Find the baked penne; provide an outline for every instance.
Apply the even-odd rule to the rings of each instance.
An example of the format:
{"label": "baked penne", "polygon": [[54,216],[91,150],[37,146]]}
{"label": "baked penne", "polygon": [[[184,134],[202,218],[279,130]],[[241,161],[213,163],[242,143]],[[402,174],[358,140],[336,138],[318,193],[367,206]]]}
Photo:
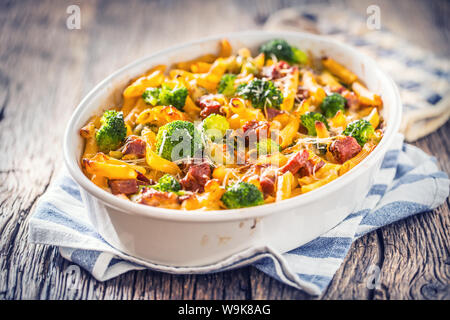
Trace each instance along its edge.
{"label": "baked penne", "polygon": [[212,210],[235,209],[279,202],[313,191],[331,182],[361,163],[374,149],[383,137],[382,99],[380,95],[369,90],[355,74],[330,57],[319,59],[322,65],[316,69],[311,56],[279,39],[262,44],[258,52],[245,48],[233,48],[227,40],[219,41],[217,53],[207,53],[197,58],[175,63],[170,67],[157,65],[134,79],[123,90],[121,104],[92,117],[79,132],[85,143],[80,163],[86,176],[96,185],[122,199],[146,205],[181,210]]}

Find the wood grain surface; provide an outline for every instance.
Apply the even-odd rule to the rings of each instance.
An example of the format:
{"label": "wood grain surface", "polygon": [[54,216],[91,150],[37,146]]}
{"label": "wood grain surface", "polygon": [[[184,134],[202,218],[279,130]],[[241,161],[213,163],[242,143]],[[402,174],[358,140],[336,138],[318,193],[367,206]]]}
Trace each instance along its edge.
{"label": "wood grain surface", "polygon": [[[112,72],[134,60],[171,45],[209,35],[226,32],[260,28],[271,12],[298,4],[294,1],[94,1],[2,1],[0,5],[0,262],[0,299],[311,299],[307,294],[280,283],[252,267],[209,275],[192,275],[178,276],[149,271],[133,271],[106,282],[98,282],[83,270],[75,283],[71,274],[71,263],[63,259],[54,247],[30,244],[27,240],[28,230],[27,222],[38,198],[44,193],[62,164],[62,136],[67,122],[76,105],[93,86]],[[355,242],[322,299],[450,299],[450,214],[448,202],[434,211],[404,220],[367,235]],[[369,3],[380,5],[382,23],[405,38],[439,54],[450,56],[449,26],[450,6],[448,1],[401,1],[339,1],[363,15]],[[450,127],[448,123],[438,131],[414,144],[436,157],[442,170],[449,172]],[[73,3],[81,7],[81,30],[67,30],[67,7]],[[380,268],[379,285],[373,288],[369,285],[374,265]]]}

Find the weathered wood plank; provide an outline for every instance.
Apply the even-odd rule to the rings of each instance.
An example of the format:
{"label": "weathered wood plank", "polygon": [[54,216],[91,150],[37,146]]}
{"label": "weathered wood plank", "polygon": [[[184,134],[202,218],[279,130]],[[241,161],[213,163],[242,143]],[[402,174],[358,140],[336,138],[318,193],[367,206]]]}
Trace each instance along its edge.
{"label": "weathered wood plank", "polygon": [[[0,158],[1,191],[0,196],[0,230],[2,236],[0,242],[0,296],[6,298],[38,298],[50,274],[48,268],[55,260],[54,250],[46,247],[29,245],[27,241],[27,220],[38,198],[47,188],[55,171],[60,167],[61,162],[59,133],[64,130],[65,122],[73,108],[70,103],[80,98],[81,71],[78,67],[84,58],[83,54],[73,55],[67,51],[56,53],[52,48],[57,43],[65,43],[67,39],[60,16],[50,15],[46,7],[22,6],[16,2],[2,3],[1,17],[2,25],[0,41],[9,45],[2,46],[1,55],[2,66],[0,70],[2,81],[2,92],[7,91],[8,97],[3,104],[0,125],[0,150],[5,156]],[[71,39],[75,47],[84,38]],[[70,75],[70,79],[62,80],[63,75]],[[58,91],[54,88],[61,84]]]}
{"label": "weathered wood plank", "polygon": [[[450,221],[449,198],[447,202],[432,212],[415,216],[382,229],[380,232],[383,240],[384,256],[382,263],[381,284],[380,290],[376,290],[374,298],[379,299],[450,299],[450,237],[449,233],[450,227]],[[448,173],[450,172],[450,164],[448,151],[450,142],[450,123],[448,123],[431,136],[420,140],[414,143],[430,154],[439,154],[438,161],[441,168]]]}
{"label": "weathered wood plank", "polygon": [[377,232],[372,232],[353,243],[347,257],[337,272],[332,282],[321,298],[329,300],[344,299],[372,299],[374,288],[369,285],[373,285],[372,278],[375,269],[370,268],[381,267],[380,262],[382,258]]}
{"label": "weathered wood plank", "polygon": [[449,252],[449,237],[448,232],[450,225],[449,215],[442,208],[432,213],[419,215],[382,229],[384,253],[384,260],[382,261],[381,288],[375,291],[374,299],[450,299],[450,272],[448,256]]}

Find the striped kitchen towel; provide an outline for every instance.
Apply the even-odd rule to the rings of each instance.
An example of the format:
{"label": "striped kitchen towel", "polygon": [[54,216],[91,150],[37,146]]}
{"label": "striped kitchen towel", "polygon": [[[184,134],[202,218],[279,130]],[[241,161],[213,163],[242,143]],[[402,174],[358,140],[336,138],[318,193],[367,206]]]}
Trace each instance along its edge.
{"label": "striped kitchen towel", "polygon": [[211,273],[232,269],[251,264],[271,276],[285,283],[314,295],[319,295],[324,291],[347,254],[353,241],[368,232],[415,214],[432,210],[444,202],[449,192],[449,180],[446,173],[439,171],[435,159],[417,148],[403,143],[403,136],[398,135],[391,149],[386,154],[379,172],[374,179],[374,183],[361,206],[338,225],[323,235],[296,249],[286,253],[277,252],[269,247],[251,248],[213,265],[198,267],[173,267],[153,264],[128,255],[116,249],[103,240],[90,223],[83,205],[79,188],[65,170],[51,185],[45,194],[41,197],[29,222],[29,238],[30,242],[58,246],[62,256],[85,269],[100,281],[108,280],[131,270],[149,269],[176,274],[188,274]]}
{"label": "striped kitchen towel", "polygon": [[402,132],[405,136],[406,141],[414,141],[433,132],[448,121],[450,117],[450,61],[448,57],[438,56],[424,49],[414,45],[384,27],[383,20],[383,12],[380,10],[380,29],[370,23],[374,21],[371,17],[377,9],[376,5],[372,5],[367,16],[361,16],[349,9],[334,3],[327,4],[306,4],[298,7],[282,9],[270,15],[263,28],[267,30],[278,30],[301,31],[325,35],[353,46],[363,53],[373,58],[381,68],[385,70],[398,85],[403,105]]}

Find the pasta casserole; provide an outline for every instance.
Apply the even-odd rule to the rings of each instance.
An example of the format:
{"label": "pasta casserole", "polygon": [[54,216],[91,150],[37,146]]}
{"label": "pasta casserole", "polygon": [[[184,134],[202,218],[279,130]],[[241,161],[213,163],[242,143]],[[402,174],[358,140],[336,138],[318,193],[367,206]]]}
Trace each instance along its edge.
{"label": "pasta casserole", "polygon": [[223,38],[218,45],[218,53],[208,53],[193,60],[179,62],[170,66],[157,65],[129,83],[123,92],[123,102],[118,106],[104,106],[108,109],[101,114],[93,116],[79,133],[86,140],[81,162],[84,174],[95,184],[120,198],[146,205],[181,210],[209,210],[232,209],[268,204],[304,194],[327,184],[350,170],[371,153],[383,137],[384,123],[381,113],[383,102],[379,95],[368,90],[355,74],[332,57],[315,57],[280,39],[275,39],[261,45],[256,55],[246,48],[239,48],[234,55],[230,42]]}

